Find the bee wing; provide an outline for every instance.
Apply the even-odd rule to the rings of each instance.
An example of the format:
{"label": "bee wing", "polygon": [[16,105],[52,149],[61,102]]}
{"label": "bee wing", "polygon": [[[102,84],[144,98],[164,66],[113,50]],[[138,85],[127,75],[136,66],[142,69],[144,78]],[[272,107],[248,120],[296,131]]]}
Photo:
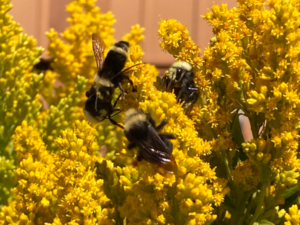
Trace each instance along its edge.
{"label": "bee wing", "polygon": [[142,158],[151,163],[162,163],[164,164],[169,162],[170,161],[169,156],[168,154],[155,149],[150,146],[146,143],[140,143],[140,154]]}
{"label": "bee wing", "polygon": [[104,59],[104,51],[106,46],[104,42],[97,34],[93,33],[92,36],[92,42],[93,50],[97,66],[97,67],[99,71],[102,67]]}
{"label": "bee wing", "polygon": [[[140,140],[139,145],[141,151],[140,152],[141,156],[147,161],[151,163],[159,163],[166,164],[170,162],[170,154],[172,151],[172,146],[169,140],[162,140],[160,136],[157,133],[155,129],[151,126],[150,126],[148,131],[149,133],[147,138],[142,140]],[[169,148],[171,148],[171,152],[170,150]]]}
{"label": "bee wing", "polygon": [[140,149],[138,157],[141,161],[142,158],[151,163],[151,165],[155,168],[157,172],[163,175],[165,175],[168,173],[176,173],[178,169],[176,162],[172,154],[168,154],[164,152],[152,148],[150,147],[149,142],[145,142],[139,145]]}

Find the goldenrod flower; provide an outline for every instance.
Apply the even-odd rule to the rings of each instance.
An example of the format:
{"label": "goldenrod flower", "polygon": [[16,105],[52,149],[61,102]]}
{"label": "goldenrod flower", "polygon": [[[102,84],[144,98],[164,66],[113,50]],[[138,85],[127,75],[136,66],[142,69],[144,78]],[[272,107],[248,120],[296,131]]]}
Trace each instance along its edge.
{"label": "goldenrod flower", "polygon": [[[209,158],[211,165],[218,165],[217,175],[228,179],[231,190],[229,195],[230,201],[235,202],[244,201],[236,194],[238,189],[246,195],[250,190],[250,196],[260,192],[258,198],[259,204],[279,204],[279,200],[284,203],[284,196],[289,196],[288,188],[294,187],[293,191],[299,190],[297,181],[291,177],[296,177],[299,169],[299,158],[297,157],[299,120],[299,94],[297,82],[299,74],[298,65],[298,52],[299,39],[297,35],[298,27],[299,4],[295,1],[268,1],[269,10],[264,7],[265,2],[261,1],[238,1],[237,8],[227,9],[227,5],[214,5],[204,17],[212,26],[215,37],[211,39],[209,47],[205,49],[202,59],[192,50],[197,48],[181,24],[174,20],[161,21],[159,33],[162,49],[172,54],[176,60],[184,59],[191,63],[196,71],[196,84],[201,91],[199,99],[192,111],[192,118],[196,123],[196,128],[200,135],[211,141],[213,153]],[[230,212],[232,224],[242,223],[254,223],[258,217],[262,218],[264,212],[259,205],[254,215],[246,220],[247,215],[240,219],[242,208]],[[251,142],[245,143],[241,131],[239,123],[239,111],[250,119],[252,133],[254,138]],[[275,186],[274,196],[264,202],[264,197],[268,187],[276,175],[280,177],[292,169],[296,169],[287,181],[280,180],[281,187]],[[244,207],[252,207],[251,203],[246,200]],[[191,48],[186,52],[187,46]],[[256,192],[257,187],[260,191]]]}
{"label": "goldenrod flower", "polygon": [[[137,149],[127,149],[128,142],[122,129],[114,126],[107,120],[92,127],[83,119],[84,93],[90,86],[97,69],[92,49],[91,34],[96,32],[106,43],[105,55],[115,41],[113,25],[115,21],[112,13],[100,14],[94,0],[73,0],[67,5],[69,27],[61,34],[51,29],[47,34],[50,40],[48,52],[54,59],[54,70],[39,74],[31,72],[32,66],[37,63],[42,49],[35,47],[35,40],[23,34],[20,28],[7,13],[11,7],[8,0],[0,0],[0,50],[0,65],[3,70],[0,76],[0,93],[2,97],[0,113],[4,118],[0,125],[0,173],[3,181],[0,187],[0,203],[5,205],[10,195],[10,189],[14,184],[10,181],[14,178],[17,182],[8,205],[0,209],[0,224],[226,224],[249,224],[268,222],[281,224],[299,224],[299,211],[297,205],[297,194],[300,189],[299,176],[300,162],[298,154],[300,105],[298,82],[300,76],[299,63],[299,48],[300,4],[293,0],[248,1],[238,0],[238,6],[229,10],[226,4],[214,5],[204,17],[212,27],[214,35],[201,57],[199,47],[194,43],[185,26],[173,19],[160,21],[158,33],[162,50],[173,55],[174,59],[188,61],[195,68],[195,83],[201,93],[190,115],[185,114],[181,104],[177,103],[174,93],[160,92],[154,84],[159,71],[151,64],[142,64],[143,51],[139,43],[143,40],[143,28],[135,24],[123,38],[130,43],[129,57],[124,68],[133,66],[127,74],[137,88],[137,92],[132,92],[129,84],[123,83],[126,94],[118,103],[117,107],[124,111],[130,108],[136,108],[150,114],[158,125],[163,119],[169,120],[162,132],[175,134],[172,153],[179,170],[173,174],[169,174],[144,160],[136,162]],[[249,119],[253,138],[250,142],[245,142],[239,122],[241,113]],[[55,88],[55,95],[51,94],[55,79],[59,79],[63,86]],[[41,108],[40,95],[48,102],[49,110]],[[124,114],[120,113],[114,119],[121,124]],[[116,89],[114,99],[121,93]]]}
{"label": "goldenrod flower", "polygon": [[59,136],[60,136],[63,130],[71,126],[70,122],[76,120],[74,119],[83,118],[82,108],[78,106],[81,101],[81,95],[86,85],[87,80],[83,77],[79,76],[77,78],[77,83],[74,88],[73,92],[64,98],[60,99],[59,103],[55,106],[51,104],[50,108],[45,115],[41,115],[41,119],[37,121],[37,125],[41,134],[43,134],[43,138],[46,144],[48,144],[53,150],[55,147],[54,139]]}
{"label": "goldenrod flower", "polygon": [[31,72],[33,65],[37,63],[42,52],[42,48],[36,46],[36,40],[23,33],[21,27],[12,18],[8,13],[12,7],[9,0],[0,0],[0,26],[1,30],[0,35],[0,66],[1,70],[0,75],[0,113],[1,117],[0,126],[0,143],[1,165],[1,174],[4,175],[3,180],[7,186],[5,187],[1,186],[1,204],[7,203],[7,199],[10,195],[10,188],[14,186],[13,176],[12,172],[14,161],[14,156],[12,142],[12,136],[16,128],[24,120],[32,122],[36,119],[38,113],[41,107],[39,93],[41,86],[43,75]]}
{"label": "goldenrod flower", "polygon": [[[95,180],[95,162],[101,160],[97,154],[98,146],[94,139],[95,130],[88,125],[85,121],[82,122],[76,121],[73,130],[68,130],[62,133],[62,137],[55,140],[59,150],[56,154],[47,152],[45,145],[37,132],[25,122],[17,129],[14,137],[15,141],[15,148],[18,154],[18,158],[20,162],[16,172],[16,177],[18,181],[18,186],[14,189],[15,201],[11,203],[10,208],[4,208],[1,214],[1,220],[10,223],[10,221],[32,223],[39,220],[39,223],[49,223],[53,221],[56,214],[55,222],[67,223],[68,222],[85,222],[93,224],[97,222],[102,223],[101,221],[112,224],[113,220],[109,218],[114,210],[104,206],[109,204],[109,200],[102,191],[103,180]],[[14,213],[9,213],[10,209]]]}
{"label": "goldenrod flower", "polygon": [[296,205],[294,205],[289,208],[289,215],[287,212],[285,215],[285,219],[288,221],[283,224],[287,225],[294,225],[299,224],[300,220],[300,211],[298,210],[298,206]]}
{"label": "goldenrod flower", "polygon": [[92,49],[92,41],[91,39],[92,33],[98,33],[103,40],[108,50],[115,41],[113,37],[114,30],[112,27],[115,21],[114,16],[109,12],[105,14],[99,14],[99,8],[95,6],[95,0],[91,0],[87,1],[73,1],[68,4],[67,9],[71,16],[67,20],[71,25],[62,33],[60,38],[57,32],[52,29],[47,33],[47,35],[50,41],[48,49],[48,54],[54,59],[53,66],[54,70],[60,75],[58,79],[63,83],[65,87],[57,89],[56,94],[61,98],[72,92],[76,83],[76,78],[78,75],[86,77],[89,81],[89,85],[91,84],[96,72],[96,65]]}

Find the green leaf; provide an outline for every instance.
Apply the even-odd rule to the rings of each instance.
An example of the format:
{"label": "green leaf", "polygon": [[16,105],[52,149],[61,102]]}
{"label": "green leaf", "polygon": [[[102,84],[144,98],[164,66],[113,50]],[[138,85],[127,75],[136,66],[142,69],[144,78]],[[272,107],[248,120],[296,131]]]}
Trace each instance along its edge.
{"label": "green leaf", "polygon": [[300,182],[298,182],[298,184],[290,188],[284,193],[279,196],[286,198],[285,199],[291,196],[297,192],[300,191]]}
{"label": "green leaf", "polygon": [[226,195],[224,199],[224,205],[225,205],[231,210],[236,210],[236,208],[234,204],[232,202],[230,198]]}
{"label": "green leaf", "polygon": [[253,224],[256,225],[273,225],[275,224],[271,222],[266,220],[262,220],[259,222]]}

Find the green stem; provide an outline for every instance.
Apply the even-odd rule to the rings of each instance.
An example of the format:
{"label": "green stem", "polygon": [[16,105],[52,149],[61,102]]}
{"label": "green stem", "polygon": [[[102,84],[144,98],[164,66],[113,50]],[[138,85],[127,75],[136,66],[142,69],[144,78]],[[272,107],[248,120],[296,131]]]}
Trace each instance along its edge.
{"label": "green stem", "polygon": [[255,206],[256,202],[256,197],[254,197],[254,199],[253,197],[250,203],[250,205],[249,203],[246,211],[246,212],[243,216],[241,220],[242,225],[244,221],[248,216],[253,207]]}
{"label": "green stem", "polygon": [[241,200],[237,205],[237,209],[233,216],[232,217],[231,222],[230,220],[230,225],[237,225],[241,224],[241,219],[240,219],[245,209],[245,206],[247,201],[252,193],[252,192],[248,191],[250,192],[246,192]]}
{"label": "green stem", "polygon": [[179,204],[176,198],[177,179],[177,178],[176,176],[176,181],[174,185],[174,187],[172,187],[171,196],[171,197],[173,204],[172,211],[174,220],[174,224],[176,225],[177,223],[178,225],[181,224],[181,218],[180,213]]}
{"label": "green stem", "polygon": [[259,195],[258,200],[257,207],[255,211],[254,215],[251,220],[249,224],[251,225],[255,223],[258,217],[261,213],[262,207],[266,193],[266,190],[268,186],[267,183],[264,183],[261,189],[261,193]]}
{"label": "green stem", "polygon": [[226,170],[227,178],[232,185],[233,183],[233,181],[231,172],[230,167],[227,156],[225,153],[225,151],[221,150],[221,158],[223,158]]}

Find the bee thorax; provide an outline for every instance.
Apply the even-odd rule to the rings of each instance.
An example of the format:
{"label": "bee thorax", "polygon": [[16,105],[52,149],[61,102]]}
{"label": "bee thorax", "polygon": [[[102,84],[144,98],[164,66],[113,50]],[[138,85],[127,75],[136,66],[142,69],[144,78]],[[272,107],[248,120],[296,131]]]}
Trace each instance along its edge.
{"label": "bee thorax", "polygon": [[127,51],[120,47],[114,46],[113,47],[112,45],[111,50],[119,53],[126,56],[127,58],[128,54],[128,51]]}
{"label": "bee thorax", "polygon": [[173,63],[171,68],[181,68],[187,70],[185,71],[190,71],[194,68],[187,62],[183,61],[178,61],[174,63]]}
{"label": "bee thorax", "polygon": [[129,109],[129,110],[125,112],[124,126],[124,130],[127,131],[128,131],[134,127],[134,126],[138,126],[140,122],[143,122],[147,120],[146,115],[138,111],[133,109]]}
{"label": "bee thorax", "polygon": [[94,86],[96,89],[97,91],[101,86],[110,87],[114,87],[113,83],[111,83],[108,79],[102,78],[96,73],[95,77],[94,78]]}

